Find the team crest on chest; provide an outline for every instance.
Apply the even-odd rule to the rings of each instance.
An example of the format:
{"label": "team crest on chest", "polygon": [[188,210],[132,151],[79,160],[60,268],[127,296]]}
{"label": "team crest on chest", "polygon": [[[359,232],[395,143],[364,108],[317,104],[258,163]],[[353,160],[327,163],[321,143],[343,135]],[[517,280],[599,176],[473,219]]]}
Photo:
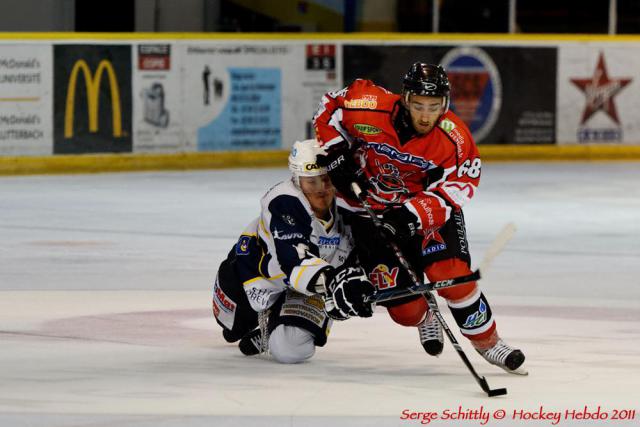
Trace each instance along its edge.
{"label": "team crest on chest", "polygon": [[404,180],[406,178],[414,173],[413,171],[407,173],[401,174],[398,168],[392,163],[380,163],[377,158],[375,162],[379,172],[373,177],[369,179],[370,183],[376,190],[376,194],[383,194],[387,197],[383,198],[383,202],[392,203],[400,200],[401,196],[409,193]]}

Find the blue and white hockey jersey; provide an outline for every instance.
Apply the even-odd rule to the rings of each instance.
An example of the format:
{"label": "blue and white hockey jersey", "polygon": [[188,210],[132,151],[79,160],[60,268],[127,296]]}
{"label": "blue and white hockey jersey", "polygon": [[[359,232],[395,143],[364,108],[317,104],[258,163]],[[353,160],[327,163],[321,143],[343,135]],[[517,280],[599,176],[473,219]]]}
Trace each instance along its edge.
{"label": "blue and white hockey jersey", "polygon": [[353,239],[349,227],[345,225],[335,203],[331,210],[331,218],[327,221],[316,218],[310,205],[303,193],[290,181],[284,181],[271,188],[261,199],[261,215],[246,228],[235,245],[236,265],[237,272],[253,309],[259,311],[269,308],[287,288],[291,288],[302,294],[310,295],[314,293],[307,288],[319,271],[328,266],[338,267],[346,261],[354,247]]}

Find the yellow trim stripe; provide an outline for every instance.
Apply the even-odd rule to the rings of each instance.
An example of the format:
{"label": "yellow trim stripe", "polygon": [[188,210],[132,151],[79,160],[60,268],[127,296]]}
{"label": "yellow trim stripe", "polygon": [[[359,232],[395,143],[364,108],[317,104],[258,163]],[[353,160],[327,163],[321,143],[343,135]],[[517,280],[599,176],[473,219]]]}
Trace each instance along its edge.
{"label": "yellow trim stripe", "polygon": [[631,160],[636,161],[640,160],[640,145],[624,145],[594,144],[592,145],[479,145],[478,149],[483,160],[494,161],[629,161]]}
{"label": "yellow trim stripe", "polygon": [[256,277],[243,282],[243,286],[246,286],[257,281],[265,278],[261,276],[258,276]]}
{"label": "yellow trim stripe", "polygon": [[261,268],[262,267],[263,259],[265,258],[266,254],[267,253],[263,251],[258,264],[258,272],[264,277],[265,275]]}
{"label": "yellow trim stripe", "polygon": [[334,220],[333,213],[330,212],[331,218],[327,221],[324,220],[320,218],[317,218],[326,231],[329,231],[333,225],[334,224]]}
{"label": "yellow trim stripe", "polygon": [[368,32],[352,33],[209,33],[187,32],[181,33],[171,32],[149,33],[91,33],[59,32],[0,32],[0,40],[37,41],[58,40],[120,40],[124,42],[133,42],[149,40],[164,40],[168,42],[180,40],[258,40],[264,41],[281,40],[311,40],[318,41],[333,40],[356,41],[411,41],[415,40],[434,41],[468,41],[472,42],[485,41],[508,42],[609,42],[613,43],[626,42],[640,42],[640,36],[636,35],[571,34],[534,34],[456,33],[440,33],[436,34],[414,33]]}
{"label": "yellow trim stripe", "polygon": [[244,282],[243,281],[243,286],[246,286],[257,281],[262,279],[265,280],[273,280],[285,277],[285,274],[280,274],[269,278],[267,278],[260,276],[255,277]]}
{"label": "yellow trim stripe", "polygon": [[79,155],[27,156],[0,156],[0,175],[42,174],[117,172],[160,170],[215,169],[256,167],[281,167],[286,165],[288,152],[283,150],[268,151],[187,153],[167,154],[113,154]]}
{"label": "yellow trim stripe", "polygon": [[293,285],[295,289],[300,290],[300,289],[298,285],[303,273],[308,267],[320,265],[326,262],[318,258],[311,264],[309,264],[302,266],[301,267],[295,280]]}
{"label": "yellow trim stripe", "polygon": [[269,236],[271,235],[270,231],[266,228],[264,223],[262,219],[260,219],[259,222],[259,226],[267,236]]}
{"label": "yellow trim stripe", "polygon": [[[118,154],[34,156],[0,156],[0,175],[59,174],[164,170],[182,170],[240,168],[286,167],[288,151],[276,150],[270,151],[217,152],[209,153],[151,154]],[[640,161],[640,145],[621,145],[595,144],[588,145],[479,145],[482,161]],[[263,224],[262,229],[269,235]]]}

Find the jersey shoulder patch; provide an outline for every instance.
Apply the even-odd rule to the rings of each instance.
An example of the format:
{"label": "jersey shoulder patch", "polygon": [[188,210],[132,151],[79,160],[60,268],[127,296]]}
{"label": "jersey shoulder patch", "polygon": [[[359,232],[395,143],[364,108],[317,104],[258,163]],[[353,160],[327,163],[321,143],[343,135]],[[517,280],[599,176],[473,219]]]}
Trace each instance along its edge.
{"label": "jersey shoulder patch", "polygon": [[460,151],[462,147],[473,143],[473,139],[466,125],[452,112],[448,111],[445,116],[441,119],[437,125],[447,136],[449,139],[457,145],[458,155],[459,156],[463,155]]}
{"label": "jersey shoulder patch", "polygon": [[352,110],[374,110],[391,111],[395,102],[399,99],[399,95],[395,95],[382,87],[369,80],[364,80],[358,79],[349,87],[349,91],[344,100],[344,108]]}
{"label": "jersey shoulder patch", "polygon": [[445,119],[441,121],[440,122],[438,126],[442,129],[447,133],[449,133],[455,129],[456,128],[456,124],[452,121],[449,119]]}

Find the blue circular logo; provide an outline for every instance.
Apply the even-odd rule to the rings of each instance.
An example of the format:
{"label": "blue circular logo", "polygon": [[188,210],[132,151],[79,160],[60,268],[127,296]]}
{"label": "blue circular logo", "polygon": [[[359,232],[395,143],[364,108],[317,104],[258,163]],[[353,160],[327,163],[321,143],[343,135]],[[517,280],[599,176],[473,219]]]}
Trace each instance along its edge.
{"label": "blue circular logo", "polygon": [[459,47],[451,50],[444,56],[441,62],[447,72],[451,86],[451,109],[466,123],[477,142],[482,141],[489,133],[495,124],[500,111],[502,95],[502,87],[499,72],[491,57],[482,49],[474,47]]}

